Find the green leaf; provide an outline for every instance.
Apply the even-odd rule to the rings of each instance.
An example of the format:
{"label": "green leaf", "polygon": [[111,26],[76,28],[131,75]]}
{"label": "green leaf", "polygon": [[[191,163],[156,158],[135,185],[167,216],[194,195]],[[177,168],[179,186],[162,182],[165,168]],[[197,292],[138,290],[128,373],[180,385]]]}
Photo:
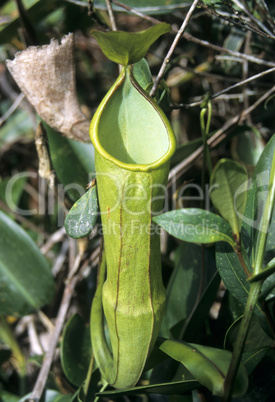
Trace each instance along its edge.
{"label": "green leaf", "polygon": [[[207,387],[214,395],[223,396],[224,390],[224,382],[231,358],[232,354],[228,351],[200,345],[182,343],[170,340],[166,340],[161,344],[160,349],[174,359],[181,362],[201,384]],[[234,386],[233,392],[233,396],[240,396],[245,393],[248,385],[248,379],[247,374],[243,365],[240,366]]]}
{"label": "green leaf", "polygon": [[210,195],[212,202],[219,212],[229,223],[235,236],[239,239],[239,230],[246,203],[246,192],[248,176],[244,167],[240,164],[234,161],[226,159],[221,159],[214,168],[210,180],[211,191]]}
{"label": "green leaf", "polygon": [[[226,49],[228,49],[232,51],[240,51],[242,45],[245,38],[244,34],[241,30],[237,29],[235,30],[231,30],[228,35],[225,39],[223,45]],[[234,61],[229,59],[230,60],[227,59],[222,61],[222,64],[226,74],[228,74],[231,72],[235,65]]]}
{"label": "green leaf", "polygon": [[272,262],[269,260],[273,260],[275,257],[275,209],[273,205],[273,210],[269,227],[266,240],[265,249],[264,264],[270,265],[269,264]]}
{"label": "green leaf", "polygon": [[[197,327],[192,331],[194,341],[194,334],[199,333],[199,326],[202,325],[209,312],[210,307],[215,299],[218,285],[219,287],[220,279],[217,279],[216,284],[210,294],[207,290],[216,272],[215,266],[214,247],[208,247],[203,250],[196,244],[191,244],[183,242],[179,246],[175,251],[173,260],[175,266],[167,287],[166,293],[167,297],[166,302],[166,309],[162,327],[161,335],[170,337],[168,330],[172,328],[171,333],[175,339],[179,338],[188,318],[188,324]],[[202,256],[204,256],[204,265],[207,266],[207,270],[204,270],[202,263]],[[202,303],[198,302],[198,295],[203,299]],[[201,289],[201,294],[198,294],[198,289]],[[196,304],[196,311],[193,310]],[[187,324],[187,328],[191,329]],[[186,334],[184,338],[186,341]]]}
{"label": "green leaf", "polygon": [[[62,394],[59,392],[55,390],[51,390],[47,389],[43,398],[43,402],[71,402],[72,400],[72,394]],[[31,393],[26,395],[17,402],[20,402],[29,401],[31,396]]]}
{"label": "green leaf", "polygon": [[[216,262],[218,271],[227,289],[244,309],[247,299],[250,286],[248,282],[245,274],[237,255],[227,244],[223,243],[217,243],[216,246]],[[264,316],[259,304],[256,304],[255,312],[261,320],[265,317]]]}
{"label": "green leaf", "polygon": [[21,316],[33,312],[51,301],[54,293],[54,282],[47,262],[33,241],[24,230],[2,212],[0,212],[0,314],[8,315]]}
{"label": "green leaf", "polygon": [[[171,13],[177,10],[184,8],[190,4],[192,0],[169,0],[169,2],[166,0],[123,0],[123,4],[136,9],[143,13],[148,14],[154,14]],[[106,0],[94,0],[94,4],[96,8],[106,10]],[[120,7],[113,4],[114,11],[122,12],[124,9]]]}
{"label": "green leaf", "polygon": [[194,140],[190,141],[189,141],[185,144],[179,145],[176,150],[173,156],[171,161],[171,165],[174,166],[179,163],[190,155],[197,149],[201,146],[203,142],[201,137]]}
{"label": "green leaf", "polygon": [[216,245],[216,262],[218,271],[226,287],[233,295],[244,308],[247,297],[249,289],[249,285],[247,281],[247,278],[236,254],[227,244],[221,243]]}
{"label": "green leaf", "polygon": [[272,274],[274,273],[275,269],[275,258],[273,258],[267,265],[265,269],[258,274],[256,275],[254,275],[249,278],[248,279],[249,282],[256,282],[261,280],[265,280],[267,278]]}
{"label": "green leaf", "polygon": [[1,345],[1,341],[7,346],[11,349],[13,358],[15,359],[17,366],[20,372],[24,368],[26,363],[25,360],[24,356],[14,335],[13,331],[4,316],[0,315],[0,343]]}
{"label": "green leaf", "polygon": [[260,347],[243,353],[242,357],[242,361],[245,366],[248,373],[249,374],[253,372],[254,370],[262,360],[268,353],[270,351],[270,347],[266,346],[264,347]]}
{"label": "green leaf", "polygon": [[243,125],[242,126],[238,126],[233,130],[231,134],[236,133],[236,138],[233,139],[232,144],[231,151],[233,158],[248,165],[252,166],[256,166],[260,156],[264,149],[264,142],[259,131],[256,127],[252,127]]}
{"label": "green leaf", "polygon": [[[250,375],[263,358],[272,348],[273,337],[271,333],[271,337],[266,334],[261,327],[259,321],[255,315],[254,315],[251,320],[244,347],[244,350],[242,356],[242,362],[245,366],[249,375]],[[233,347],[236,340],[237,334],[241,324],[242,316],[241,316],[234,322],[233,322],[227,331],[225,341],[224,343],[230,345],[229,348]]]}
{"label": "green leaf", "polygon": [[260,299],[261,301],[266,299],[267,301],[271,299],[275,299],[275,273],[273,273],[264,281],[262,285]]}
{"label": "green leaf", "polygon": [[68,235],[73,238],[76,239],[82,238],[88,236],[94,228],[97,218],[98,209],[97,196],[96,185],[92,185],[88,190],[72,207],[68,213],[65,220],[64,225]]}
{"label": "green leaf", "polygon": [[202,0],[204,4],[205,4],[210,6],[216,4],[220,4],[220,0]]}
{"label": "green leaf", "polygon": [[94,171],[94,149],[92,144],[86,144],[71,140],[64,137],[45,124],[44,122],[43,124],[46,128],[49,143],[50,155],[52,163],[59,181],[63,184],[65,193],[67,191],[70,197],[73,201],[78,200],[84,193],[87,183],[91,180],[91,176]]}
{"label": "green leaf", "polygon": [[17,402],[21,399],[20,398],[19,396],[3,390],[0,390],[0,396],[1,402]]}
{"label": "green leaf", "polygon": [[88,371],[91,359],[92,353],[89,327],[85,326],[83,319],[78,314],[74,314],[69,320],[64,328],[61,346],[61,361],[63,370],[68,380],[73,384],[77,386],[81,385],[85,379]]}
{"label": "green leaf", "polygon": [[6,177],[1,181],[0,179],[0,198],[11,208],[9,209],[14,209],[19,206],[18,205],[21,197],[24,191],[24,187],[29,174],[29,172],[22,172],[17,175],[15,175],[12,177]]}
{"label": "green leaf", "polygon": [[[255,262],[255,253],[260,232],[259,232],[265,203],[268,192],[268,186],[272,162],[275,151],[275,135],[273,135],[267,144],[257,164],[247,190],[247,204],[243,216],[242,229],[241,234],[244,247],[250,259],[251,265],[254,266]],[[274,249],[275,233],[275,214],[273,209],[273,213],[267,237],[265,263],[271,260],[275,255]]]}
{"label": "green leaf", "polygon": [[135,78],[139,85],[145,90],[152,81],[151,71],[147,62],[143,57],[141,60],[133,65],[133,70],[132,68],[134,78]]}
{"label": "green leaf", "polygon": [[230,244],[234,249],[235,245],[235,242],[232,237],[230,226],[224,219],[217,215],[208,211],[196,208],[190,208],[188,209],[181,209],[168,212],[153,218],[153,220],[170,234],[179,239],[187,242],[204,243],[210,243],[224,241]]}
{"label": "green leaf", "polygon": [[218,273],[215,273],[212,277],[202,295],[200,300],[195,309],[191,314],[187,322],[185,320],[179,323],[171,329],[171,333],[174,338],[179,338],[183,336],[186,341],[194,341],[194,339],[200,339],[201,331],[206,321],[209,316],[209,311],[215,300],[220,283],[220,277]]}
{"label": "green leaf", "polygon": [[129,388],[126,390],[120,391],[122,390],[105,391],[97,394],[97,396],[117,396],[115,397],[126,395],[136,395],[145,393],[146,394],[168,394],[182,393],[187,392],[196,388],[199,386],[199,382],[196,380],[188,380],[186,381],[173,381],[166,383],[155,384],[143,386],[138,386],[133,388]]}
{"label": "green leaf", "polygon": [[[28,16],[32,22],[36,21],[40,21],[42,20],[58,6],[59,0],[49,0],[41,4],[41,1],[37,0],[31,7],[25,7],[28,11]],[[17,17],[10,22],[0,30],[1,33],[0,38],[0,44],[11,42],[13,38],[18,35],[18,29],[20,28],[20,24],[19,17]]]}
{"label": "green leaf", "polygon": [[30,118],[27,112],[23,110],[16,110],[14,113],[0,129],[0,147],[2,148],[3,146],[16,141],[23,137],[32,138],[33,134],[33,126]]}
{"label": "green leaf", "polygon": [[169,24],[165,23],[161,23],[143,31],[137,32],[109,31],[111,32],[92,31],[92,34],[99,44],[103,52],[108,58],[116,63],[126,66],[140,61],[146,54],[153,43],[162,35],[170,31],[171,28]]}
{"label": "green leaf", "polygon": [[168,284],[166,294],[167,294],[165,315],[163,324],[165,323],[169,329],[182,320],[186,319],[191,312],[195,304],[197,297],[197,290],[200,286],[201,278],[201,250],[199,246],[195,244],[181,243],[175,253],[174,261],[175,265],[172,275]]}

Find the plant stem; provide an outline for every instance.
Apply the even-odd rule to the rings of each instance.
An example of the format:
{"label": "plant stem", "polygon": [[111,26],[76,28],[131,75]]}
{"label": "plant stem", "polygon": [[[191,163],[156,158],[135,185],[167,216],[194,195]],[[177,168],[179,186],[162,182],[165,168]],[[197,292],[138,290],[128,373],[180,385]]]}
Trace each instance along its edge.
{"label": "plant stem", "polygon": [[262,282],[257,282],[252,284],[251,284],[245,309],[243,316],[234,346],[233,353],[228,372],[225,379],[224,386],[224,393],[223,402],[227,402],[230,400],[233,389],[234,382],[239,366],[250,323],[253,313],[261,288]]}
{"label": "plant stem", "polygon": [[181,27],[177,33],[177,34],[168,52],[159,71],[158,75],[155,81],[151,90],[150,95],[152,97],[154,97],[155,93],[165,71],[166,67],[169,62],[172,55],[177,45],[185,30],[194,11],[197,5],[200,0],[194,0],[185,18]]}
{"label": "plant stem", "polygon": [[26,362],[25,358],[15,337],[11,329],[4,316],[0,315],[0,337],[3,342],[10,347],[17,368],[19,373],[20,391],[20,395],[24,395],[26,390],[26,377],[25,379],[26,371]]}
{"label": "plant stem", "polygon": [[[262,284],[262,280],[251,284],[244,313],[233,350],[233,354],[224,384],[224,395],[223,402],[226,402],[230,400],[233,386],[236,375],[241,359],[242,353],[247,335],[254,308],[257,302],[260,292]],[[256,246],[256,257],[255,266],[253,274],[255,275],[259,274],[262,270],[266,241],[270,219],[271,218],[274,205],[275,195],[275,155],[274,155],[271,166],[267,196],[261,221],[259,239]]]}
{"label": "plant stem", "polygon": [[[102,388],[101,387],[100,392],[102,392],[107,388],[108,384],[107,382],[104,382]],[[100,400],[100,396],[97,396],[94,400],[94,402],[98,402]]]}
{"label": "plant stem", "polygon": [[236,252],[236,254],[242,267],[245,274],[246,274],[247,278],[250,278],[252,275],[247,266],[245,262],[241,251],[235,250]]}
{"label": "plant stem", "polygon": [[[207,106],[201,110],[200,117],[201,130],[204,150],[203,155],[204,162],[203,160],[203,172],[205,169],[205,165],[207,164],[208,171],[210,176],[212,172],[212,165],[209,148],[207,141],[207,137],[209,133],[212,114],[212,105],[210,101],[208,99],[207,104]],[[207,111],[207,115],[206,126],[204,119],[206,113]],[[204,188],[204,184],[203,182],[203,187],[201,188]]]}
{"label": "plant stem", "polygon": [[84,392],[84,395],[87,396],[90,384],[93,371],[94,363],[94,357],[92,354],[92,358],[91,358],[89,367],[88,371],[84,384],[83,388]]}
{"label": "plant stem", "polygon": [[0,316],[0,338],[2,339],[5,344],[9,346],[17,363],[18,367],[20,371],[25,368],[25,359],[17,342],[4,316]]}
{"label": "plant stem", "polygon": [[275,200],[275,154],[272,161],[269,180],[268,191],[262,218],[261,221],[261,225],[259,229],[260,233],[259,234],[259,238],[257,242],[255,253],[255,261],[254,276],[260,273],[262,269],[263,260],[264,256],[264,252],[268,230],[273,209]]}

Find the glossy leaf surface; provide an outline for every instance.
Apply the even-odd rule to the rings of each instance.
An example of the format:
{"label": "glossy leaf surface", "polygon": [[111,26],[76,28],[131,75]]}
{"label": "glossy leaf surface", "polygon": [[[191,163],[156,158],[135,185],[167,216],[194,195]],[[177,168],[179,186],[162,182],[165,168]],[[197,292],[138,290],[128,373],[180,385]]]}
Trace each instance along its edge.
{"label": "glossy leaf surface", "polygon": [[73,384],[77,386],[81,385],[85,379],[87,374],[92,354],[90,336],[90,330],[85,324],[82,318],[77,314],[71,317],[64,328],[61,346],[61,361],[64,372],[68,380]]}
{"label": "glossy leaf surface", "polygon": [[93,31],[92,34],[99,44],[103,52],[108,58],[116,63],[126,66],[140,61],[146,54],[152,44],[162,35],[170,31],[170,25],[166,23],[161,23],[143,31],[131,33],[120,31],[100,32],[102,31]]}
{"label": "glossy leaf surface", "polygon": [[[160,347],[160,349],[174,359],[181,362],[201,384],[207,387],[214,395],[223,396],[224,388],[224,381],[229,365],[231,357],[231,353],[227,351],[205,346],[175,342],[177,341],[166,340]],[[234,396],[239,396],[245,394],[248,384],[248,380],[246,372],[242,364],[239,369],[234,388]]]}
{"label": "glossy leaf surface", "polygon": [[153,220],[170,234],[179,239],[187,242],[206,243],[210,243],[222,241],[229,243],[234,249],[235,243],[232,237],[230,225],[223,219],[219,216],[208,211],[196,208],[190,208],[188,209],[181,209],[168,212],[154,218]]}
{"label": "glossy leaf surface", "polygon": [[[250,286],[245,273],[236,253],[225,243],[218,243],[216,246],[216,258],[217,268],[220,275],[226,287],[233,296],[244,309],[244,305],[245,307]],[[257,304],[255,310],[255,312],[261,320],[264,316],[259,304]]]}
{"label": "glossy leaf surface", "polygon": [[89,235],[95,226],[98,214],[98,209],[97,196],[96,185],[92,185],[88,190],[72,207],[68,213],[65,220],[64,224],[67,234],[71,237],[75,239],[83,238]]}
{"label": "glossy leaf surface", "polygon": [[48,263],[36,245],[24,230],[6,215],[0,211],[0,314],[9,315],[20,316],[31,313],[46,304],[50,302],[54,294],[54,283]]}
{"label": "glossy leaf surface", "polygon": [[239,239],[239,231],[241,219],[242,218],[246,203],[246,192],[248,176],[244,167],[240,164],[232,160],[223,159],[218,162],[213,171],[210,180],[211,190],[210,194],[212,202],[224,219],[228,221],[232,229],[232,231]]}

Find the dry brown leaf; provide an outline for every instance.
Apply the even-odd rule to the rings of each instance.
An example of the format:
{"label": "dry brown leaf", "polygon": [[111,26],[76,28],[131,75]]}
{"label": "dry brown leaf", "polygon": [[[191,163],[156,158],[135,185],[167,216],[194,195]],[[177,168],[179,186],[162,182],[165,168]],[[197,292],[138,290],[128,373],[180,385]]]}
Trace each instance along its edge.
{"label": "dry brown leaf", "polygon": [[74,60],[73,57],[73,34],[69,34],[62,38],[60,45],[57,40],[52,40],[50,44],[36,47],[32,46],[21,52],[16,53],[14,61],[7,60],[7,66],[12,75],[19,87],[33,106],[40,117],[50,126],[63,134],[69,138],[85,142],[89,142],[89,122],[81,112],[76,93]]}

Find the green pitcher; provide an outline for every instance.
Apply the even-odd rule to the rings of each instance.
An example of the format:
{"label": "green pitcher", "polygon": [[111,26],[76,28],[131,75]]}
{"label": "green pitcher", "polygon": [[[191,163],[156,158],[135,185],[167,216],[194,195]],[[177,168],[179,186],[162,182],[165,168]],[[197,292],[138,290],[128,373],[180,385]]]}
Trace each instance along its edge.
{"label": "green pitcher", "polygon": [[[109,384],[119,389],[132,387],[137,383],[143,370],[146,360],[159,332],[165,308],[165,290],[162,282],[159,229],[152,221],[153,216],[162,212],[169,169],[169,163],[176,146],[174,134],[167,118],[155,102],[137,83],[132,72],[132,66],[123,67],[118,78],[101,103],[91,122],[90,135],[95,148],[95,157],[96,177],[104,240],[104,250],[96,294],[93,302],[91,316],[91,333],[94,356],[103,376]],[[111,352],[105,340],[103,311],[106,318],[111,342]]]}

